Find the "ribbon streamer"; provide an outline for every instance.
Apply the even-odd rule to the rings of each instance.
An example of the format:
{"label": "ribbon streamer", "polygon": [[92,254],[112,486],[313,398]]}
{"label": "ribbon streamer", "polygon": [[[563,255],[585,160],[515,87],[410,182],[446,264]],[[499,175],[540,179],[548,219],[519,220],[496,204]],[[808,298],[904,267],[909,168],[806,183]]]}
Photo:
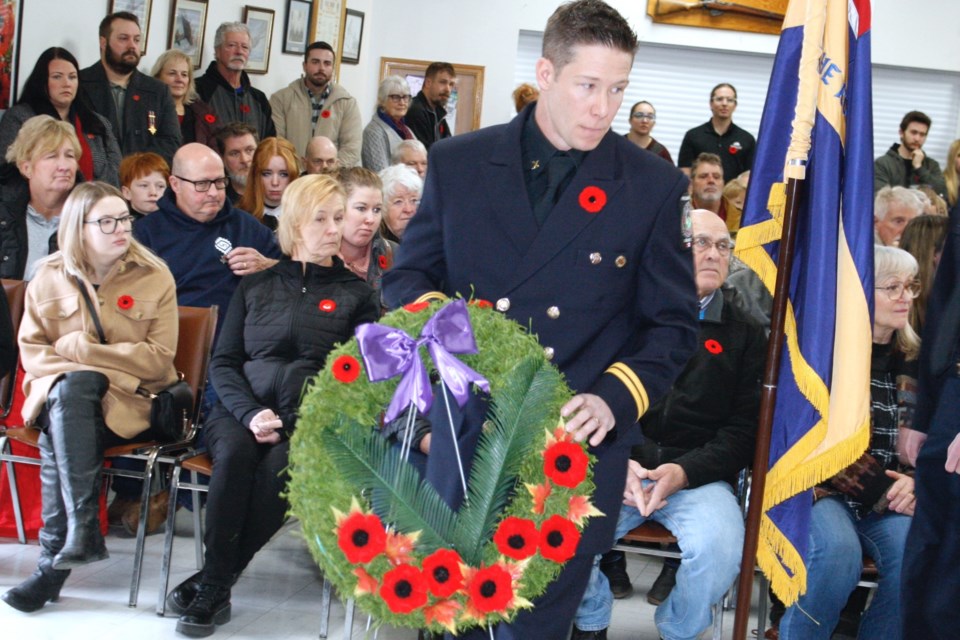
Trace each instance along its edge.
{"label": "ribbon streamer", "polygon": [[384,325],[371,323],[360,325],[355,332],[370,382],[377,382],[403,375],[385,413],[384,422],[395,420],[412,402],[423,415],[432,407],[433,395],[427,370],[419,354],[419,347],[425,345],[442,380],[462,408],[469,397],[471,384],[475,384],[489,394],[489,381],[452,354],[474,354],[478,352],[465,301],[460,299],[443,307],[427,321],[416,340],[400,329]]}

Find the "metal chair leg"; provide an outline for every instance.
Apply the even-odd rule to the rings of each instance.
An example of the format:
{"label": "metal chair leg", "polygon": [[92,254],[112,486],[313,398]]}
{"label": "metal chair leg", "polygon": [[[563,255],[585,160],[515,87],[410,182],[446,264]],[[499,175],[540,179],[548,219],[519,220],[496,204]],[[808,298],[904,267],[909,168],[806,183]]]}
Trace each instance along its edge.
{"label": "metal chair leg", "polygon": [[331,600],[332,590],[332,583],[323,576],[320,628],[319,639],[325,639],[328,637],[330,613],[332,604]]}
{"label": "metal chair leg", "polygon": [[[6,461],[8,480],[11,496],[11,501],[14,514],[17,531],[18,541],[22,544],[27,544],[25,530],[16,479],[14,465],[14,461]],[[0,452],[7,452],[12,453],[12,447],[8,437],[3,437],[0,441]]]}
{"label": "metal chair leg", "polygon": [[[201,504],[200,491],[192,488],[191,493],[192,498],[195,545],[196,564],[197,570],[202,570],[204,561],[203,554],[203,539],[204,535],[203,526],[201,515]],[[191,484],[195,486],[200,482],[197,471],[191,471]]]}
{"label": "metal chair leg", "polygon": [[172,561],[172,548],[175,532],[176,505],[179,487],[180,467],[178,463],[174,466],[169,489],[169,501],[162,559],[160,581],[157,608],[157,613],[160,617],[165,615],[165,604],[167,592],[169,585],[170,566]]}
{"label": "metal chair leg", "polygon": [[145,469],[143,473],[139,516],[135,549],[133,573],[131,580],[129,607],[136,607],[141,578],[149,507],[151,494],[153,476],[160,451],[157,447],[150,454],[145,462]]}
{"label": "metal chair leg", "polygon": [[353,628],[355,604],[354,599],[350,597],[345,604],[345,616],[343,638],[346,640],[350,640],[353,635]]}

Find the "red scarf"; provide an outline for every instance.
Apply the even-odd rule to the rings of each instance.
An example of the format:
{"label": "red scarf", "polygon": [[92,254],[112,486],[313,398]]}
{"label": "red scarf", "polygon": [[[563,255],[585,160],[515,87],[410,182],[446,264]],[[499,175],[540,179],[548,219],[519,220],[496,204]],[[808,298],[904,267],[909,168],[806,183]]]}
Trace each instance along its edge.
{"label": "red scarf", "polygon": [[94,169],[91,149],[83,132],[79,117],[74,117],[74,125],[81,148],[81,153],[78,159],[79,169],[87,181],[94,180]]}

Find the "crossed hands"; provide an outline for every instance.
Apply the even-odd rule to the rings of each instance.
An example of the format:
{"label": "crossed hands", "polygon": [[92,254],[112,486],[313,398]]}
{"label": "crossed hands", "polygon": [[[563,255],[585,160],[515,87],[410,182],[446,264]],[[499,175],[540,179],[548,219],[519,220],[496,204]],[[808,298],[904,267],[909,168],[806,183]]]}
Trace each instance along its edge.
{"label": "crossed hands", "polygon": [[283,426],[281,419],[275,413],[272,409],[263,409],[252,418],[250,422],[249,427],[258,444],[275,444],[281,441],[281,437],[280,430]]}
{"label": "crossed hands", "polygon": [[665,463],[653,469],[647,469],[634,460],[629,460],[626,485],[624,492],[624,504],[636,507],[644,517],[648,517],[659,509],[667,505],[667,498],[688,485],[688,480],[685,472],[681,466],[675,463]]}

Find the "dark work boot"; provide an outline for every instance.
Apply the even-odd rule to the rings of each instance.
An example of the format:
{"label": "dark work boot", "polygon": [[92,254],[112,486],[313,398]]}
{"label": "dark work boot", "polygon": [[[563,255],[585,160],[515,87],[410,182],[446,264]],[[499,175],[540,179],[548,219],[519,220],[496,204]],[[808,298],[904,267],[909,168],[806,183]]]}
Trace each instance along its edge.
{"label": "dark work boot", "polygon": [[664,562],[662,569],[660,573],[647,594],[647,601],[651,604],[658,606],[669,596],[676,583],[676,575],[680,562],[667,557]]}
{"label": "dark work boot", "polygon": [[183,614],[190,605],[196,595],[201,583],[202,571],[199,571],[172,589],[166,599],[166,610],[174,615],[179,616]]}
{"label": "dark work boot", "polygon": [[38,567],[32,575],[19,585],[7,591],[0,598],[10,606],[20,611],[28,613],[38,610],[48,602],[57,600],[62,586],[69,575],[71,571],[53,569],[50,559],[41,557]]}
{"label": "dark work boot", "polygon": [[623,551],[611,550],[601,556],[600,565],[600,569],[607,578],[614,598],[620,599],[628,597],[632,594],[633,590],[632,584],[626,569],[626,558]]}
{"label": "dark work boot", "polygon": [[231,613],[231,591],[229,587],[205,583],[201,583],[192,602],[177,622],[176,631],[191,637],[206,637],[214,633],[216,625],[221,625],[230,621]]}
{"label": "dark work boot", "polygon": [[53,560],[53,569],[69,569],[109,557],[100,529],[99,508],[103,447],[102,442],[103,432],[102,399],[109,386],[109,379],[101,373],[89,371],[67,373],[56,382],[49,393],[46,407],[48,424],[46,432],[52,446],[60,481],[60,487],[67,518],[67,536],[63,547]]}

